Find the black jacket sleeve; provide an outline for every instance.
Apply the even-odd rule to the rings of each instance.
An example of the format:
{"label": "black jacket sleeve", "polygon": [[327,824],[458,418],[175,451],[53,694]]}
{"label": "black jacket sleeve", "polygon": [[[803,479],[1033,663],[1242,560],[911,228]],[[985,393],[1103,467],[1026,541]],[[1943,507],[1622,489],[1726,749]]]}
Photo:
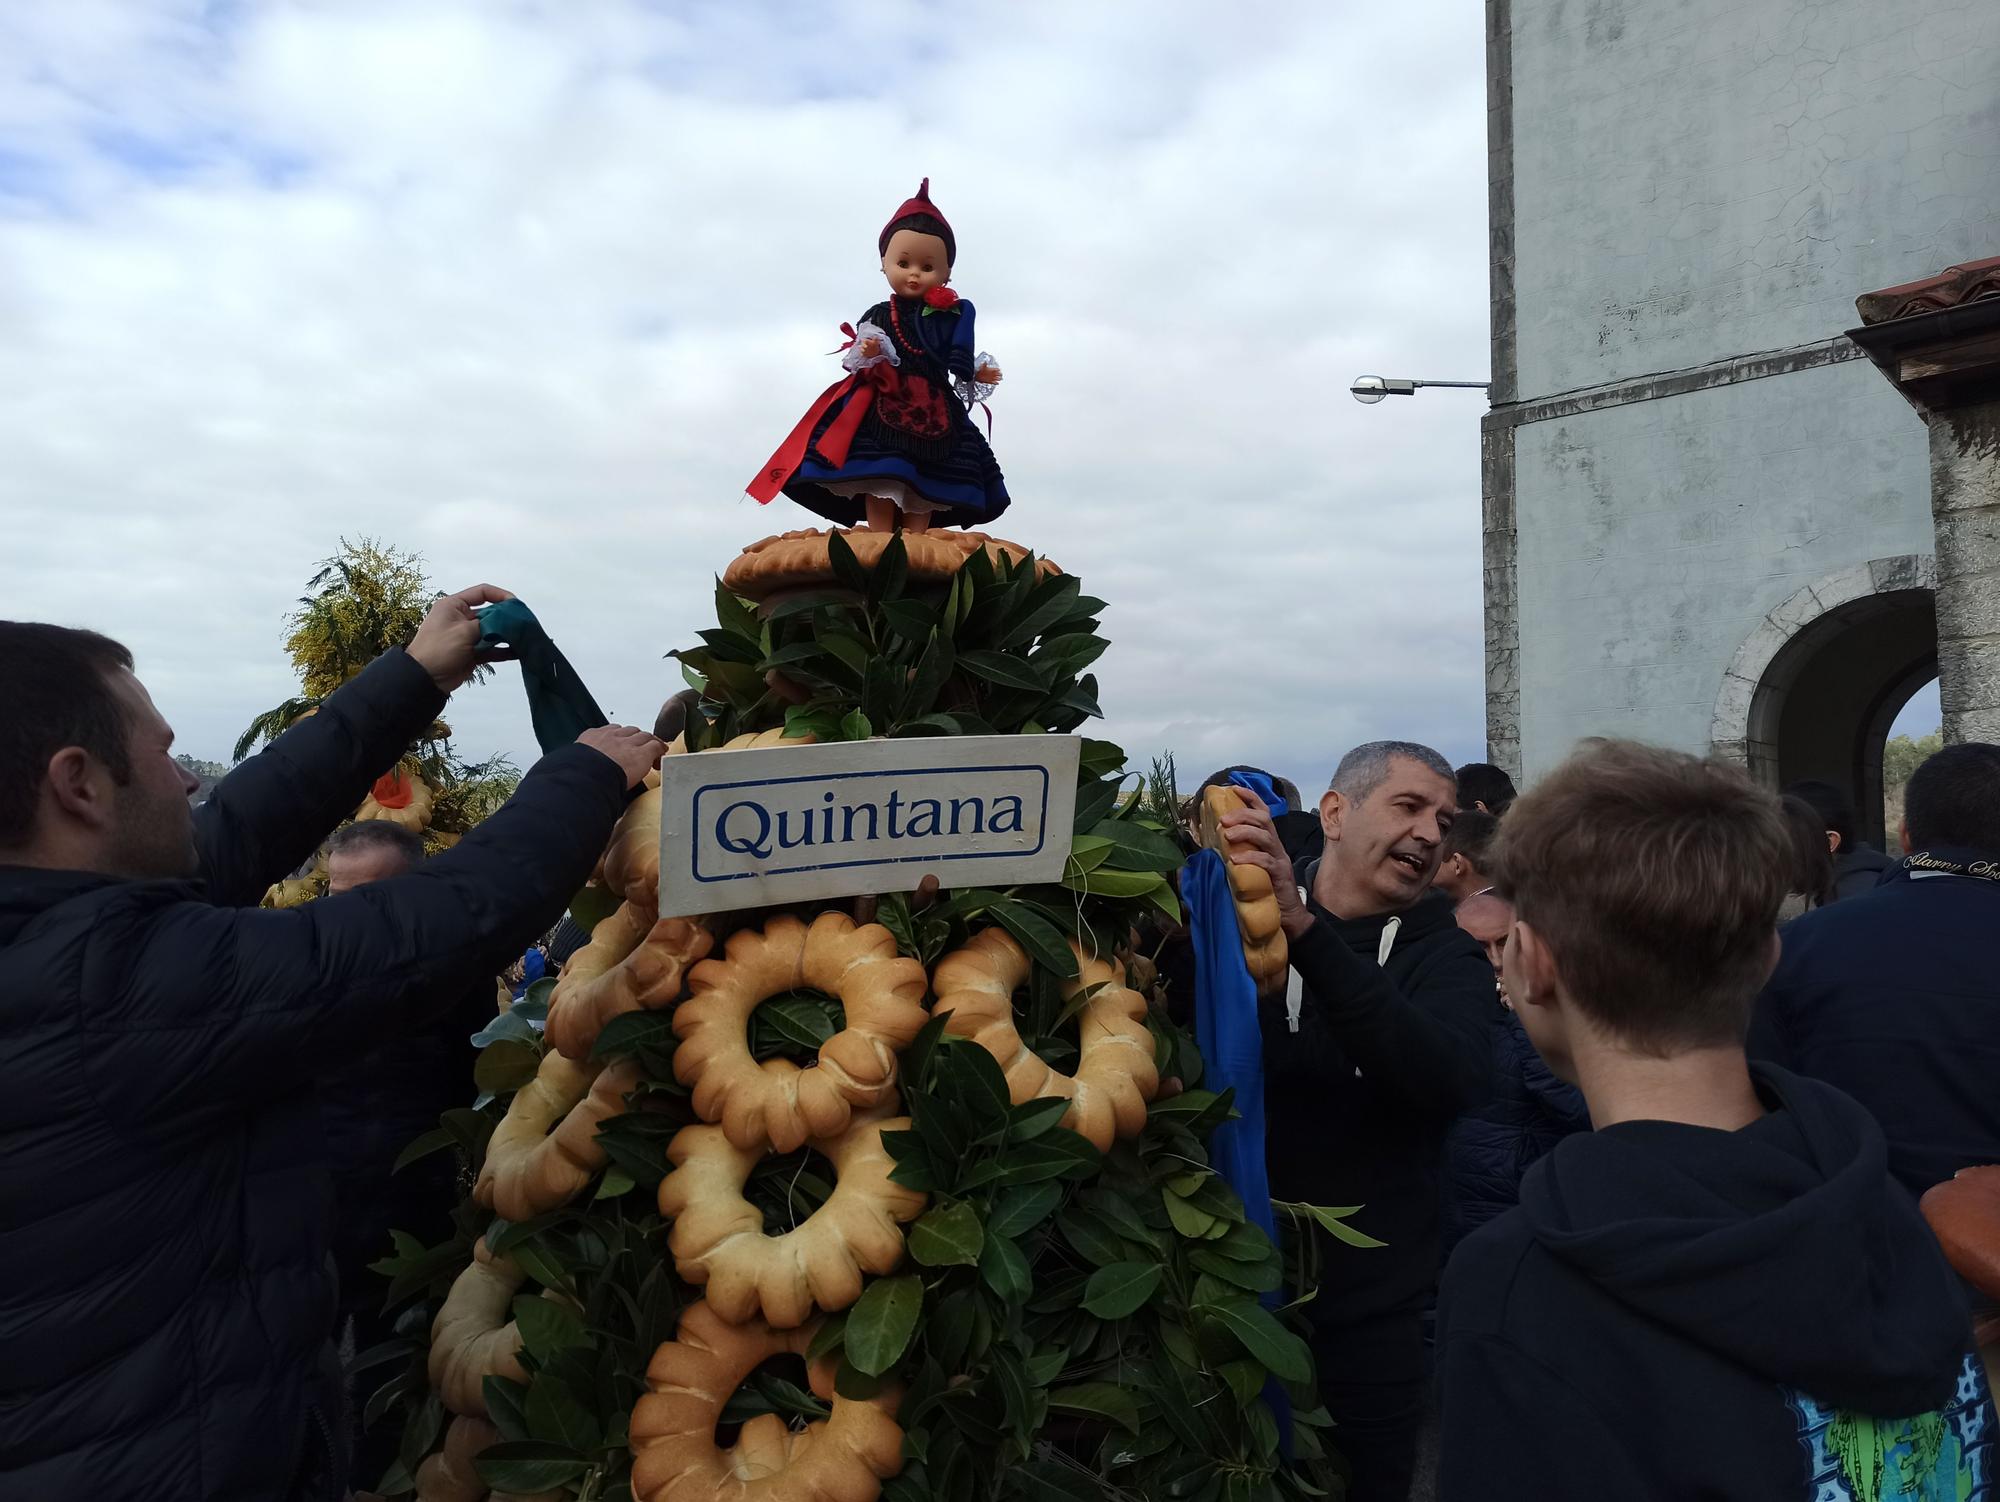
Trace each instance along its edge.
{"label": "black jacket sleeve", "polygon": [[1383,971],[1352,952],[1316,918],[1309,929],[1290,944],[1290,959],[1306,988],[1297,1035],[1288,1033],[1282,996],[1263,1003],[1265,1038],[1284,1037],[1280,1047],[1266,1047],[1266,1063],[1274,1077],[1324,1077],[1345,1061],[1382,1087],[1398,1092],[1414,1105],[1454,1114],[1482,1103],[1491,1087],[1487,1019],[1496,1004],[1492,968],[1473,941],[1451,945],[1419,973],[1413,994],[1407,995]]}
{"label": "black jacket sleeve", "polygon": [[85,1052],[108,1110],[129,1117],[223,1109],[295,1089],[390,1038],[425,1024],[463,996],[468,977],[495,971],[551,924],[586,880],[624,805],[625,778],[613,760],[575,744],[544,756],[506,805],[446,852],[409,873],[289,910],[224,909],[186,900],[148,915],[144,924],[106,925],[87,956],[86,996],[102,998],[81,1021],[91,1045]]}
{"label": "black jacket sleeve", "polygon": [[362,800],[373,781],[391,769],[442,710],[446,698],[423,669],[399,647],[385,653],[327,699],[318,712],[285,731],[273,744],[231,772],[195,814],[196,844],[211,900],[222,906],[254,905],[270,885],[294,871]]}
{"label": "black jacket sleeve", "polygon": [[1596,1415],[1583,1394],[1504,1338],[1493,1334],[1454,1334],[1445,1327],[1441,1310],[1439,1328],[1441,1431],[1439,1502],[1601,1502],[1608,1498],[1646,1498],[1655,1494],[1655,1468],[1642,1463]]}

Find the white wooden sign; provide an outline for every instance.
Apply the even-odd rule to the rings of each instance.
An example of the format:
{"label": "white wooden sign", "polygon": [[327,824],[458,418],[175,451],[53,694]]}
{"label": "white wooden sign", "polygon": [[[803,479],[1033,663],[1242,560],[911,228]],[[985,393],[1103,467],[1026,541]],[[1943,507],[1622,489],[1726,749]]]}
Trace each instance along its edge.
{"label": "white wooden sign", "polygon": [[1061,734],[883,740],[670,756],[662,762],[660,912],[687,915],[854,895],[913,890],[927,874],[947,888],[1057,880],[1070,851],[1081,741]]}

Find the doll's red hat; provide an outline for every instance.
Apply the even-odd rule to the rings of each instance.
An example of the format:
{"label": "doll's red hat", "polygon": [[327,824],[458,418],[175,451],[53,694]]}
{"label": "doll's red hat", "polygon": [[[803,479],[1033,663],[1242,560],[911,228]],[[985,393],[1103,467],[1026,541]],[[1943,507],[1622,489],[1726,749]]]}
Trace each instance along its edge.
{"label": "doll's red hat", "polygon": [[928,178],[924,177],[915,195],[903,203],[882,230],[878,243],[878,254],[885,254],[891,236],[898,227],[906,227],[904,222],[915,216],[923,216],[935,222],[939,228],[937,232],[944,241],[948,261],[955,261],[955,238],[947,221],[928,196]]}

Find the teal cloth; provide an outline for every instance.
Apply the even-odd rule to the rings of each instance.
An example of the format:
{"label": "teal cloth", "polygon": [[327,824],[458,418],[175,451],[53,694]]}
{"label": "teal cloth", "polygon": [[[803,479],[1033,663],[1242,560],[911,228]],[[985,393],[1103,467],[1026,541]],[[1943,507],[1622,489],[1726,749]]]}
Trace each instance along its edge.
{"label": "teal cloth", "polygon": [[607,724],[609,720],[526,603],[511,598],[486,606],[480,614],[481,635],[479,649],[483,656],[504,656],[519,660],[537,742],[545,752],[574,742],[583,731]]}

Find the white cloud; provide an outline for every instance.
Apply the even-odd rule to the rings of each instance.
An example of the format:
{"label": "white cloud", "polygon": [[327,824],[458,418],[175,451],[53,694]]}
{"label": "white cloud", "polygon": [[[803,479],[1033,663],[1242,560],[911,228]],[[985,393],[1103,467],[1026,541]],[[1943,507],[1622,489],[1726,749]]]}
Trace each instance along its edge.
{"label": "white cloud", "polygon": [[[1481,750],[1477,394],[1435,393],[1364,409],[1344,393],[1358,372],[1478,379],[1486,367],[1482,29],[1460,4],[1209,6],[632,6],[606,4],[81,5],[16,7],[0,25],[0,484],[0,612],[91,624],[127,639],[188,750],[220,756],[246,720],[290,689],[277,622],[339,535],[373,534],[424,552],[441,587],[489,578],[528,598],[609,710],[643,723],[679,679],[662,655],[708,622],[711,578],[747,540],[812,519],[741,499],[740,487],[829,377],[831,329],[878,297],[874,232],[924,174],[960,238],[958,277],[1009,377],[995,401],[997,451],[1016,501],[997,531],[1049,552],[1111,603],[1101,680],[1110,733],[1138,757],[1170,747],[1189,772],[1248,758],[1314,783],[1348,742],[1375,735],[1427,736],[1456,758]],[[467,750],[534,754],[519,688],[506,674],[453,708]]]}

